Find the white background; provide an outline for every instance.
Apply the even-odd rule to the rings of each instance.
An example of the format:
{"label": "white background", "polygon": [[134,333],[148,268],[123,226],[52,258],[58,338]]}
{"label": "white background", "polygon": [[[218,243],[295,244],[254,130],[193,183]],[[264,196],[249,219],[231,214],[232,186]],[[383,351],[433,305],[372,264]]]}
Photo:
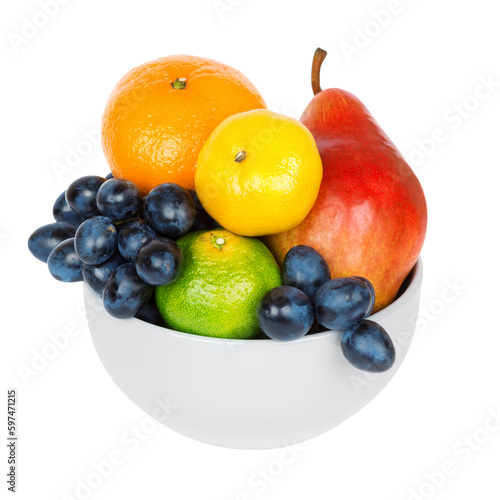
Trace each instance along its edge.
{"label": "white background", "polygon": [[[86,481],[94,466],[118,450],[124,459],[89,498],[162,498],[219,500],[332,498],[381,500],[499,498],[500,426],[484,428],[490,414],[500,411],[500,379],[498,311],[499,250],[498,218],[500,82],[498,12],[493,1],[419,0],[390,0],[318,1],[221,0],[185,1],[67,0],[45,24],[20,43],[25,19],[43,22],[37,0],[2,3],[1,28],[1,214],[0,223],[2,392],[11,386],[18,389],[19,476],[18,499],[59,499],[74,496],[78,480]],[[84,148],[85,134],[98,128],[106,99],[117,80],[132,67],[165,55],[183,53],[204,56],[228,63],[245,73],[261,91],[270,108],[298,118],[312,96],[309,82],[311,58],[317,45],[329,51],[322,71],[322,85],[348,89],[360,98],[413,165],[429,200],[429,228],[423,253],[424,273],[421,321],[407,359],[388,387],[361,412],[331,431],[300,446],[296,460],[279,468],[280,451],[234,451],[201,444],[158,425],[137,447],[123,444],[123,438],[144,422],[146,415],[124,396],[107,375],[94,351],[82,309],[82,286],[62,284],[52,280],[45,266],[30,255],[25,244],[31,231],[51,220],[52,201],[78,176],[109,172],[98,144],[81,161],[59,179],[53,164],[65,163],[69,148]],[[19,371],[52,342],[49,335],[75,327],[80,333],[33,375],[23,379]],[[269,469],[276,474],[260,488],[252,486],[252,478]],[[473,97],[482,78],[498,83],[488,92],[478,89],[483,101]],[[428,141],[436,128],[442,129],[441,143],[431,147]],[[418,140],[427,143],[425,162],[416,151]],[[342,48],[357,43],[357,52],[348,58]],[[453,472],[445,477],[437,473],[445,461]],[[2,447],[0,470],[6,470],[6,448]],[[394,13],[388,18],[376,14],[391,7]],[[369,39],[359,34],[368,29]]]}

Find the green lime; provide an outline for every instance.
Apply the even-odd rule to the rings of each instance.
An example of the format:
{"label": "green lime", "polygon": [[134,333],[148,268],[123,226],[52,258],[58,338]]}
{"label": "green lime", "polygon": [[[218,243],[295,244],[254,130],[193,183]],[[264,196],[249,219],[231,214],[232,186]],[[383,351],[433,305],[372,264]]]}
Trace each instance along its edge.
{"label": "green lime", "polygon": [[173,283],[157,287],[155,294],[158,309],[169,327],[183,332],[214,337],[233,339],[246,339],[255,337],[260,331],[256,313],[257,304],[268,291],[282,284],[279,266],[266,246],[258,239],[239,236],[223,229],[190,233],[175,241],[184,254],[184,268],[180,277]]}

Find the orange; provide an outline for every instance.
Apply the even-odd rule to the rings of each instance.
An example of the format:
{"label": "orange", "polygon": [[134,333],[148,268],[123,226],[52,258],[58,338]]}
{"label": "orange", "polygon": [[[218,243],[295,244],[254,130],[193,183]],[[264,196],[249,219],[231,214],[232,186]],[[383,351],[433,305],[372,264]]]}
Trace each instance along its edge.
{"label": "orange", "polygon": [[267,110],[254,110],[237,114],[224,120],[212,133],[200,152],[197,165],[195,183],[198,197],[206,211],[225,228],[234,233],[245,236],[261,236],[287,231],[301,223],[307,215],[316,201],[323,174],[322,162],[313,136],[303,124],[292,118]]}
{"label": "orange", "polygon": [[104,153],[114,176],[127,179],[135,183],[143,195],[159,184],[166,182],[177,183],[187,189],[193,189],[196,162],[199,151],[214,128],[226,118],[238,112],[267,107],[265,102],[255,87],[242,73],[227,65],[205,58],[183,55],[162,58],[142,65],[132,70],[121,79],[112,92],[107,102],[102,121],[102,142]]}

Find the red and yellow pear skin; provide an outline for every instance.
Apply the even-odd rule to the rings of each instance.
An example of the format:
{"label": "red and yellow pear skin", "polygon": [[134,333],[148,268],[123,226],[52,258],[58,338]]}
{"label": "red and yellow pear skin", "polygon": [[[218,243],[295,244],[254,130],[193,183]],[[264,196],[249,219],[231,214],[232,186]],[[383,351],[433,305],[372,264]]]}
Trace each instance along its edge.
{"label": "red and yellow pear skin", "polygon": [[425,237],[427,222],[426,200],[419,181],[401,154],[358,98],[346,91],[338,89],[319,90],[302,115],[301,120],[314,136],[321,156],[324,170],[319,194],[314,206],[303,222],[291,230],[280,234],[267,236],[263,239],[281,265],[289,248],[301,244],[311,246],[321,253],[329,264],[332,277],[362,276],[371,281],[376,291],[375,311],[382,309],[394,300],[402,283],[418,259]]}

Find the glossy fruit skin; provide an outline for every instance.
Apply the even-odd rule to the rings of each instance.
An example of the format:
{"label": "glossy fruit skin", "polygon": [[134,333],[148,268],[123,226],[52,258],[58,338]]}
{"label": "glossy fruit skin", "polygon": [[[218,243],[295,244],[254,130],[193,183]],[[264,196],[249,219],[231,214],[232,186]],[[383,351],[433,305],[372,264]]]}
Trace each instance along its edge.
{"label": "glossy fruit skin", "polygon": [[[113,174],[117,177],[125,178],[135,183],[143,195],[161,183],[174,182],[188,189],[194,189],[194,172],[199,151],[213,129],[227,117],[239,112],[266,107],[265,102],[255,87],[242,73],[231,67],[213,60],[185,55],[174,55],[146,63],[130,71],[118,83],[108,99],[102,121],[102,142],[104,153]],[[175,81],[185,77],[185,88],[174,88]]]}
{"label": "glossy fruit skin", "polygon": [[70,238],[74,237],[76,231],[76,227],[66,222],[55,222],[37,228],[30,236],[28,240],[28,247],[33,256],[41,261],[46,263],[51,252],[59,243]]}
{"label": "glossy fruit skin", "polygon": [[74,211],[67,203],[65,196],[65,191],[59,195],[54,204],[53,209],[53,215],[55,220],[59,222],[66,222],[73,225],[76,228],[87,218],[86,215],[80,214]]}
{"label": "glossy fruit skin", "polygon": [[145,211],[148,220],[156,231],[160,234],[169,237],[178,237],[188,232],[191,228],[195,219],[196,211],[194,201],[187,190],[176,184],[168,183],[164,183],[154,188],[148,195],[146,200]]}
{"label": "glossy fruit skin", "polygon": [[127,263],[118,251],[116,251],[111,257],[101,264],[93,265],[84,263],[82,267],[82,275],[85,282],[93,291],[100,295],[101,295],[112,273],[121,265]]}
{"label": "glossy fruit skin", "polygon": [[329,264],[332,278],[357,275],[368,278],[376,290],[375,312],[385,307],[393,301],[402,283],[418,259],[425,237],[427,222],[427,211],[425,197],[419,181],[400,153],[359,99],[348,92],[338,89],[326,89],[317,94],[303,113],[301,120],[311,131],[317,142],[323,165],[323,179],[315,205],[300,225],[285,233],[268,237],[264,240],[280,264],[290,248],[298,244],[305,244],[313,247],[323,255]]}
{"label": "glossy fruit skin", "polygon": [[129,219],[133,217],[138,213],[141,201],[141,197],[138,188],[131,182],[124,179],[113,178],[105,182],[99,189],[97,196],[97,207],[102,214],[116,221],[121,220]]}
{"label": "glossy fruit skin", "polygon": [[179,247],[172,241],[165,238],[161,240],[152,240],[142,245],[138,250],[135,262],[137,273],[144,282],[154,286],[166,285],[175,281],[179,276],[182,271],[183,265],[183,255]]}
{"label": "glossy fruit skin", "polygon": [[367,284],[372,294],[372,300],[367,317],[371,315],[373,311],[375,303],[375,290],[371,282],[367,279],[363,277],[357,276],[353,276],[353,278],[359,279]]}
{"label": "glossy fruit skin", "polygon": [[[171,328],[184,332],[220,338],[241,339],[255,338],[260,332],[256,311],[257,304],[268,291],[282,284],[280,270],[275,260],[263,243],[256,239],[241,237],[223,229],[207,231],[193,232],[183,236],[176,241],[184,256],[184,268],[179,278],[169,285],[157,287],[155,291],[157,305],[164,320]],[[225,242],[219,248],[216,243],[217,240]]]}
{"label": "glossy fruit skin", "polygon": [[100,213],[97,207],[97,193],[102,184],[107,181],[103,177],[97,176],[84,176],[73,181],[68,187],[65,193],[66,200],[71,209],[80,214],[90,217],[94,215],[99,215]]}
{"label": "glossy fruit skin", "polygon": [[114,177],[112,173],[110,173],[105,176],[105,180],[109,180],[114,178]]}
{"label": "glossy fruit skin", "polygon": [[154,296],[154,292],[150,299],[141,309],[135,316],[137,318],[148,323],[156,325],[160,325],[162,323],[162,319],[159,311],[157,307],[156,302]]}
{"label": "glossy fruit skin", "polygon": [[344,355],[349,362],[358,369],[369,372],[378,373],[386,371],[391,368],[394,364],[396,356],[395,348],[390,337],[384,329],[378,324],[370,320],[364,320],[344,331],[341,341],[341,348]]}
{"label": "glossy fruit skin", "polygon": [[131,263],[127,263],[120,266],[113,272],[106,285],[103,292],[103,303],[107,312],[114,317],[122,319],[134,317],[148,302],[153,292],[153,287],[143,282],[139,277],[135,269],[135,265]]}
{"label": "glossy fruit skin", "polygon": [[75,252],[74,243],[74,238],[69,238],[60,243],[53,249],[48,258],[47,262],[49,271],[54,278],[63,282],[77,282],[83,280],[82,273],[82,263]]}
{"label": "glossy fruit skin", "polygon": [[307,335],[315,334],[317,333],[321,333],[327,331],[328,329],[319,323],[315,317],[313,324],[310,329],[307,333]]}
{"label": "glossy fruit skin", "polygon": [[194,222],[189,231],[195,231],[208,230],[217,228],[221,227],[219,223],[214,220],[205,210],[202,205],[195,190],[189,190],[195,204],[196,213]]}
{"label": "glossy fruit skin", "polygon": [[157,235],[156,233],[150,224],[144,220],[138,219],[125,222],[119,226],[118,243],[118,249],[123,258],[129,262],[135,262],[137,252],[143,244],[154,239]]}
{"label": "glossy fruit skin", "polygon": [[314,138],[305,126],[295,119],[267,110],[254,110],[230,116],[216,128],[201,149],[198,159],[195,176],[196,191],[205,210],[225,228],[237,234],[248,236],[261,236],[290,230],[303,221],[316,200],[321,182],[323,168]]}
{"label": "glossy fruit skin", "polygon": [[109,217],[101,216],[95,216],[84,221],[77,230],[75,236],[75,247],[77,254],[82,262],[94,265],[103,263],[111,257],[117,248],[118,236],[116,225]]}
{"label": "glossy fruit skin", "polygon": [[310,329],[314,321],[314,314],[313,307],[307,295],[302,291],[296,288],[289,286],[280,286],[268,292],[264,297],[258,306],[257,313],[259,324],[263,332],[272,339],[284,341],[291,341],[303,337]]}
{"label": "glossy fruit skin", "polygon": [[141,202],[139,206],[138,214],[138,218],[143,220],[147,221],[147,217],[145,211],[145,205],[147,197],[148,196],[144,196],[142,197],[141,198]]}
{"label": "glossy fruit skin", "polygon": [[321,254],[311,247],[304,245],[297,245],[289,250],[284,260],[282,268],[282,278],[284,284],[300,289],[308,296],[310,300],[313,300],[315,294],[322,285],[331,279],[329,267],[326,261]]}
{"label": "glossy fruit skin", "polygon": [[313,300],[315,315],[318,321],[325,327],[332,330],[342,330],[350,327],[367,317],[370,308],[372,303],[372,294],[367,284],[355,278],[338,278],[329,281],[322,285],[315,295]]}

